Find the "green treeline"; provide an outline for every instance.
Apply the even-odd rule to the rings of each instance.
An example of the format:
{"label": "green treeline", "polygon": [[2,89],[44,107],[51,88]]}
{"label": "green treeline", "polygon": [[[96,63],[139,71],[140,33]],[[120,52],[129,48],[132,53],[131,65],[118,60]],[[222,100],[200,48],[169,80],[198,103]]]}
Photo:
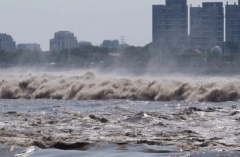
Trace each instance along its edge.
{"label": "green treeline", "polygon": [[[152,66],[164,65],[166,66],[174,64],[178,66],[185,66],[194,65],[201,66],[205,65],[205,49],[199,47],[200,54],[195,54],[189,49],[187,54],[185,49],[170,47],[163,46],[159,43],[150,43],[143,47],[136,47],[132,46],[121,49],[113,49],[101,48],[97,46],[85,45],[79,46],[81,47],[70,49],[72,50],[64,49],[59,52],[42,52],[26,50],[19,50],[15,52],[5,52],[4,50],[0,50],[0,67],[23,66],[47,66],[66,67],[64,66],[81,67],[79,68],[88,67],[137,67],[142,68]],[[217,52],[212,52],[212,49],[206,49],[206,60],[207,64],[214,64],[218,65],[224,62],[228,62],[232,64],[240,64],[240,51],[238,43],[232,42],[224,42],[226,43],[218,45],[223,49],[224,46],[225,51],[224,55]],[[69,63],[69,50],[70,52],[70,66]]]}
{"label": "green treeline", "polygon": [[113,49],[103,48],[96,46],[87,45],[83,45],[77,48],[73,48],[70,50],[64,49],[59,52],[44,52],[25,50],[19,50],[15,52],[5,52],[4,50],[0,50],[0,67],[19,66],[23,66],[28,65],[35,66],[46,65],[50,65],[51,63],[55,63],[55,66],[60,67],[69,66],[69,50],[70,52],[70,66],[79,67],[84,67],[99,66],[103,67],[114,66],[122,66],[120,65],[129,66],[133,66],[137,64],[143,66],[149,62],[153,55],[149,51],[149,44],[144,47],[136,47],[132,46],[124,49]]}

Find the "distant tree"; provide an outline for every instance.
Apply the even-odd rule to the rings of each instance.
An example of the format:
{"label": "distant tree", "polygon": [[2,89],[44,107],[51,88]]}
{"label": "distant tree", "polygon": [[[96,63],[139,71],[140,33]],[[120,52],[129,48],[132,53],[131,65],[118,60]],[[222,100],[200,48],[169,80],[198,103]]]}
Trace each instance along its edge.
{"label": "distant tree", "polygon": [[228,41],[224,42],[224,46],[225,52],[227,49],[227,52],[228,50],[231,56],[231,60],[233,60],[233,56],[239,52],[239,44],[237,42],[233,41]]}
{"label": "distant tree", "polygon": [[4,50],[0,49],[0,62],[2,63],[6,62],[6,52]]}
{"label": "distant tree", "polygon": [[205,51],[207,51],[207,57],[206,55],[208,63],[212,62],[215,63],[221,62],[218,60],[221,58],[221,54],[216,51],[211,51],[213,50],[209,48]]}
{"label": "distant tree", "polygon": [[237,42],[233,41],[227,41],[224,43],[225,47],[225,48],[229,49],[230,53],[233,54],[238,52],[239,48],[239,44]]}

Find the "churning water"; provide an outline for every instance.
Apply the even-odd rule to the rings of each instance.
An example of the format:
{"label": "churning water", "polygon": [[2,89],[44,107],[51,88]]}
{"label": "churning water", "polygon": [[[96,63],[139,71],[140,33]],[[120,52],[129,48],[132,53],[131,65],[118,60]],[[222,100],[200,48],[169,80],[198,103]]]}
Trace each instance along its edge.
{"label": "churning water", "polygon": [[31,157],[40,156],[99,156],[161,156],[165,157],[172,156],[177,156],[181,157],[190,156],[207,156],[211,157],[216,156],[239,156],[239,135],[240,103],[236,102],[213,103],[185,102],[176,101],[168,102],[113,100],[107,100],[103,101],[95,100],[87,100],[83,101],[73,100],[51,100],[44,99],[40,100],[0,100],[1,107],[0,114],[0,146],[0,155],[5,156],[27,156]]}
{"label": "churning water", "polygon": [[152,77],[146,76],[138,77],[122,76],[114,77],[109,74],[103,75],[91,72],[82,73],[77,71],[68,73],[57,72],[49,73],[16,73],[6,72],[0,74],[0,152],[0,156],[41,156],[45,157],[52,156],[160,156],[166,157],[171,156],[239,156],[240,144],[240,105],[238,101],[240,97],[240,77],[210,77],[164,76]]}
{"label": "churning water", "polygon": [[160,76],[156,77],[144,76],[139,77],[121,76],[115,77],[110,74],[101,74],[97,75],[92,72],[87,72],[83,74],[78,71],[72,72],[60,73],[24,73],[20,74],[4,73],[0,74],[0,95],[2,99],[40,99],[45,98],[71,100],[89,100],[126,99],[137,100],[160,101],[171,101],[175,100],[192,101],[197,101],[201,102],[204,101],[211,102],[234,101],[239,100],[240,96],[240,77],[208,77],[180,76],[176,75],[168,76]]}

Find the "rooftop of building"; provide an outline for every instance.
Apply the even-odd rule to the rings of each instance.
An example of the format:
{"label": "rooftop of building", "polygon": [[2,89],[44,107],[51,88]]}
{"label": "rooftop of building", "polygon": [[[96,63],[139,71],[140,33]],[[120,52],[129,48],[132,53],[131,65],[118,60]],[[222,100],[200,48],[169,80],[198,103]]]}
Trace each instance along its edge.
{"label": "rooftop of building", "polygon": [[187,0],[166,0],[165,5],[152,5],[155,6],[170,7],[174,5],[179,5],[185,8],[187,5]]}
{"label": "rooftop of building", "polygon": [[72,33],[69,31],[57,31],[59,32],[55,32],[58,33]]}
{"label": "rooftop of building", "polygon": [[54,41],[56,39],[62,39],[60,40],[65,39],[72,39],[76,40],[78,38],[73,35],[75,34],[69,31],[57,31],[59,32],[55,32],[54,35],[54,39],[49,40],[52,41]]}
{"label": "rooftop of building", "polygon": [[230,4],[227,2],[226,6],[232,6],[230,7],[236,6],[234,7],[239,6],[240,6],[240,1],[237,5],[235,1],[233,4]]}
{"label": "rooftop of building", "polygon": [[20,43],[17,45],[39,45],[41,44],[33,43]]}
{"label": "rooftop of building", "polygon": [[211,5],[218,4],[222,4],[223,6],[223,2],[201,2],[204,4],[213,4]]}
{"label": "rooftop of building", "polygon": [[237,5],[235,1],[233,4],[229,4],[227,0],[226,6],[240,6],[240,0],[238,0],[238,4]]}
{"label": "rooftop of building", "polygon": [[173,4],[180,4],[184,6],[187,6],[187,0],[166,0],[166,5],[169,6]]}
{"label": "rooftop of building", "polygon": [[75,34],[69,31],[59,31],[54,34]]}
{"label": "rooftop of building", "polygon": [[153,8],[156,7],[159,9],[163,9],[172,10],[178,8],[182,8],[182,6],[178,4],[176,4],[171,6],[161,5],[153,5]]}
{"label": "rooftop of building", "polygon": [[223,2],[204,2],[203,1],[202,6],[201,8],[200,5],[197,7],[192,7],[192,5],[190,5],[190,8],[193,9],[198,9],[199,7],[199,10],[204,10],[215,7],[218,8],[218,12],[221,14],[223,14],[224,9],[223,6]]}
{"label": "rooftop of building", "polygon": [[5,33],[0,33],[1,36],[11,36]]}
{"label": "rooftop of building", "polygon": [[[223,8],[223,2],[203,2],[202,4],[202,8],[215,7],[219,7]],[[199,4],[197,7],[201,8]],[[192,7],[192,5],[189,6]]]}
{"label": "rooftop of building", "polygon": [[166,5],[156,5],[158,4],[152,6],[157,6],[166,7]]}

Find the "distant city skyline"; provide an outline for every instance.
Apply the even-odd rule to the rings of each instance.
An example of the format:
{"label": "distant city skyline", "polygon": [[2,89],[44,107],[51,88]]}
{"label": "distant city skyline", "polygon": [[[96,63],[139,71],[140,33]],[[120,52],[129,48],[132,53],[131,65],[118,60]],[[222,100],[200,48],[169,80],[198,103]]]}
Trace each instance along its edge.
{"label": "distant city skyline", "polygon": [[[152,41],[152,5],[157,4],[161,5],[165,4],[165,0],[130,0],[132,1],[124,0],[120,1],[104,0],[57,0],[23,0],[19,1],[13,0],[1,0],[0,11],[1,15],[5,15],[2,18],[0,33],[6,33],[12,36],[16,43],[37,43],[41,44],[41,48],[45,51],[49,51],[49,39],[53,39],[55,31],[69,31],[73,32],[79,41],[90,41],[94,45],[100,45],[103,40],[112,40],[116,39],[120,40],[120,36],[126,36],[126,40],[130,45],[143,46]],[[191,3],[193,7],[200,5],[201,7],[202,2],[223,2],[225,8],[227,0],[188,0],[188,6],[189,8]],[[238,0],[228,0],[228,4],[238,3]]]}

